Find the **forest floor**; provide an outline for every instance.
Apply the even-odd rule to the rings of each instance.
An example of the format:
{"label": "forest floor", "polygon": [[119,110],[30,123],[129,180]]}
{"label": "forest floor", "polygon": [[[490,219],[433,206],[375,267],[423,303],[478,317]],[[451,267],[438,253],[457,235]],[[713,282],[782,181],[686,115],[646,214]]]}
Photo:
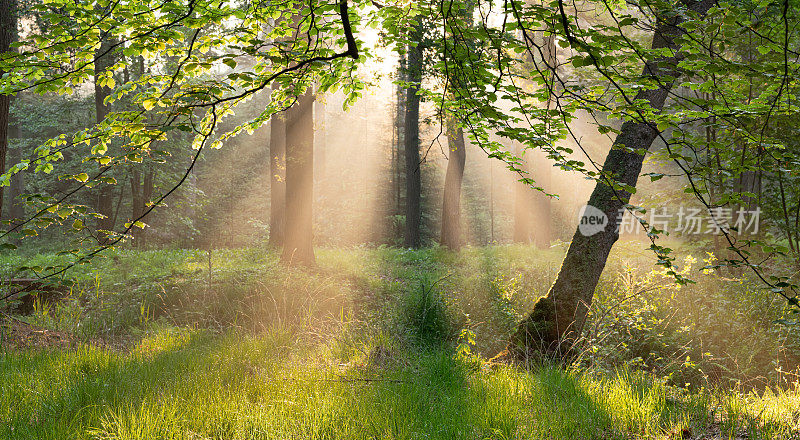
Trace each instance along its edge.
{"label": "forest floor", "polygon": [[[283,269],[271,253],[256,249],[207,252],[197,251],[121,251],[80,270],[80,286],[59,304],[37,304],[34,314],[1,321],[0,382],[0,437],[11,439],[418,439],[800,439],[800,387],[790,371],[771,372],[767,361],[763,372],[729,371],[726,382],[708,373],[714,363],[698,354],[698,362],[637,358],[630,347],[652,331],[662,339],[679,338],[658,320],[628,341],[615,332],[621,321],[594,325],[603,333],[588,341],[584,359],[566,367],[545,361],[514,365],[492,362],[517,320],[549,286],[564,249],[537,251],[522,247],[470,248],[458,255],[436,249],[420,251],[385,249],[320,249],[317,270]],[[600,307],[621,286],[663,284],[647,267],[634,281],[628,268],[648,257],[636,251],[618,255],[597,299]],[[769,327],[738,343],[765,345],[759,338],[796,337],[795,333]],[[654,319],[637,304],[622,318]],[[646,349],[675,355],[674,343]],[[743,381],[744,373],[762,378],[758,386]],[[759,362],[755,346],[748,346],[753,369]],[[728,315],[741,316],[727,306]],[[784,342],[783,351],[795,350]]]}

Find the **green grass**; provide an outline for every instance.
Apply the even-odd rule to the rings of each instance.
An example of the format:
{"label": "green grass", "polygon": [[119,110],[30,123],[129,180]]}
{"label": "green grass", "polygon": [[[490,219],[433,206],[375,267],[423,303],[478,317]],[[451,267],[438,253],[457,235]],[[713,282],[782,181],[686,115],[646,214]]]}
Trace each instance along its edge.
{"label": "green grass", "polygon": [[[0,437],[12,439],[288,439],[331,438],[549,439],[716,438],[800,439],[800,387],[791,359],[799,354],[797,332],[771,323],[786,310],[745,278],[726,281],[717,274],[691,273],[698,283],[678,288],[650,269],[651,260],[631,244],[622,244],[615,251],[597,291],[580,361],[568,368],[544,364],[528,369],[487,363],[486,359],[501,350],[515,325],[538,297],[545,294],[558,270],[564,246],[542,251],[523,246],[467,248],[458,255],[438,248],[415,251],[385,248],[317,249],[318,270],[283,268],[274,253],[260,249],[216,250],[211,255],[211,272],[206,251],[116,251],[76,272],[79,283],[68,300],[54,306],[41,306],[26,321],[74,334],[88,343],[75,349],[43,348],[0,352]],[[98,339],[129,341],[106,350],[90,344]],[[0,256],[0,268],[22,260],[19,255]],[[30,262],[47,261],[48,255],[35,255]]]}
{"label": "green grass", "polygon": [[[695,435],[721,427],[726,438],[748,430],[754,438],[788,438],[796,431],[800,394],[794,392],[766,393],[762,397],[717,394],[704,391],[691,394],[668,386],[646,374],[623,371],[609,376],[595,376],[546,365],[527,371],[505,366],[479,368],[447,347],[391,351],[378,363],[368,356],[340,358],[342,353],[328,344],[297,343],[287,332],[276,330],[252,337],[230,332],[221,335],[170,328],[153,328],[128,354],[87,347],[75,351],[47,350],[0,354],[0,437],[12,439],[317,439],[422,438],[445,439],[586,439],[669,438],[685,428]],[[720,419],[713,423],[711,410],[717,406]]]}

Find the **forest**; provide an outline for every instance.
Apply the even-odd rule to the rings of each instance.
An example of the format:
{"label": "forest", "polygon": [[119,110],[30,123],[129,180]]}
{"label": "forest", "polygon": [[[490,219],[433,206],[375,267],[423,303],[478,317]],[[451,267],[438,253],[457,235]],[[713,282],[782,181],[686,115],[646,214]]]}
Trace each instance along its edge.
{"label": "forest", "polygon": [[209,439],[800,439],[800,124],[800,6],[796,0],[0,0],[0,439],[192,440]]}

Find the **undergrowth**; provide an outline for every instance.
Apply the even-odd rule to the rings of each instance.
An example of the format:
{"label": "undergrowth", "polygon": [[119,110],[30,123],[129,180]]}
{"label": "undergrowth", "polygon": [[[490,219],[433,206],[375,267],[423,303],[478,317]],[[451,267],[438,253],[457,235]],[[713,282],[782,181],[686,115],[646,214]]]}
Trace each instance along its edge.
{"label": "undergrowth", "polygon": [[[486,361],[502,350],[515,325],[552,284],[564,247],[540,251],[522,246],[467,248],[457,254],[438,248],[415,251],[389,248],[318,249],[318,269],[292,269],[280,265],[275,254],[263,249],[200,251],[116,251],[77,271],[77,283],[66,298],[56,303],[37,303],[33,315],[17,319],[78,336],[88,343],[77,349],[52,348],[6,351],[0,354],[0,434],[6,438],[183,439],[230,438],[688,438],[698,436],[792,438],[800,427],[800,395],[797,372],[800,339],[795,329],[775,324],[786,312],[785,306],[745,277],[697,270],[706,264],[689,255],[683,262],[683,271],[697,282],[679,287],[657,270],[646,269],[646,260],[629,244],[617,247],[598,287],[576,362],[567,367],[545,364],[527,370]],[[125,349],[98,348],[93,340],[126,338]],[[0,256],[0,269],[19,257]]]}

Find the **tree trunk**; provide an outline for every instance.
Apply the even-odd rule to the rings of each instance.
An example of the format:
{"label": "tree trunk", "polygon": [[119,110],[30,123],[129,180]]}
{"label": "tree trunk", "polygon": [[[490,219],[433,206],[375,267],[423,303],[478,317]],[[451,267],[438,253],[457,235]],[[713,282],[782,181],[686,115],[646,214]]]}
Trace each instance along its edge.
{"label": "tree trunk", "polygon": [[[111,93],[111,89],[107,87],[103,87],[99,85],[100,74],[105,71],[112,63],[112,59],[111,54],[105,54],[109,50],[112,44],[106,33],[101,33],[101,44],[96,54],[94,83],[95,95],[96,123],[101,123],[109,113],[109,109],[104,102],[105,98]],[[113,187],[106,183],[102,183],[97,197],[96,208],[97,212],[103,216],[103,218],[98,219],[97,226],[98,230],[112,231],[114,227],[113,220]],[[100,240],[104,242],[106,239],[101,233]]]}
{"label": "tree trunk", "polygon": [[276,249],[283,246],[284,239],[286,176],[286,125],[285,114],[274,114],[270,121],[270,212],[269,245]]}
{"label": "tree trunk", "polygon": [[[529,244],[531,241],[531,229],[532,189],[527,185],[518,181],[514,181],[514,219],[512,239],[515,243]],[[515,155],[521,159],[523,156],[523,149],[521,145],[517,145]],[[522,169],[528,172],[528,165],[523,161]]]}
{"label": "tree trunk", "polygon": [[[541,192],[537,190],[533,195],[532,203],[533,207],[533,222],[534,226],[533,241],[538,249],[548,249],[553,238],[552,229],[552,199]],[[549,112],[553,107],[555,80],[557,65],[557,51],[555,35],[555,19],[549,26],[549,32],[543,36],[544,44],[543,58],[549,71],[549,77],[546,84],[548,95],[545,109]],[[533,177],[539,186],[546,190],[550,189],[552,167],[546,154],[542,151],[537,151],[533,153],[532,162]],[[547,135],[551,135],[552,130],[549,118],[545,122],[545,128]]]}
{"label": "tree trunk", "polygon": [[[512,238],[514,242],[528,244],[532,242],[539,248],[549,247],[551,236],[551,202],[550,198],[520,182],[514,182],[514,189],[515,204],[514,209],[514,225]],[[549,78],[545,86],[548,90],[548,97],[545,108],[549,111],[552,105],[553,89],[555,82],[555,70],[557,63],[554,26],[550,26],[549,34],[543,34],[542,53],[542,60],[549,71]],[[550,179],[550,169],[546,155],[538,151],[527,151],[528,160],[523,163],[522,169],[530,173],[527,177],[532,178],[541,187],[546,188]],[[515,152],[516,156],[522,158],[523,152],[522,146],[518,145]],[[546,131],[550,131],[549,120],[545,119]],[[534,58],[529,58],[530,62],[535,63]]]}
{"label": "tree trunk", "polygon": [[[584,236],[579,229],[575,233],[555,282],[546,296],[539,300],[531,313],[519,325],[508,349],[518,357],[527,355],[531,350],[553,354],[562,357],[569,354],[584,325],[594,292],[612,247],[619,237],[617,228],[620,222],[624,205],[628,203],[631,194],[624,191],[616,191],[602,182],[598,182],[587,204],[598,209],[609,219],[604,230],[591,236]],[[603,173],[614,176],[616,181],[635,187],[645,156],[636,151],[647,151],[659,133],[656,127],[646,121],[638,122],[629,121],[624,123],[603,165]],[[668,81],[663,78],[679,78],[677,67],[679,60],[678,56],[662,57],[645,64],[643,75],[663,79],[657,89],[638,91],[635,100],[646,100],[655,111],[662,108],[674,81]],[[670,14],[666,17],[658,17],[652,43],[653,49],[670,48],[672,53],[678,53],[679,49],[673,39],[683,31],[679,27],[682,20],[679,15]],[[698,14],[705,15],[712,4],[712,0],[688,1],[687,6]]]}
{"label": "tree trunk", "polygon": [[[3,0],[0,4],[0,53],[9,52],[11,43],[17,40],[16,0]],[[6,173],[6,157],[8,148],[10,107],[12,97],[9,95],[0,95],[0,174]],[[0,185],[0,218],[2,218],[3,212],[3,193],[4,187]],[[4,72],[0,71],[0,77]]]}
{"label": "tree trunk", "polygon": [[[25,180],[24,182],[25,171],[20,171],[11,177],[11,184],[9,190],[9,209],[8,210],[9,218],[13,220],[21,220],[25,218],[24,202],[19,198],[24,192]],[[23,158],[23,147],[17,142],[17,147],[9,150],[9,156],[11,164],[19,163]],[[8,133],[8,139],[20,138],[21,128],[18,120],[14,120],[9,127]]]}
{"label": "tree trunk", "polygon": [[421,40],[421,28],[419,24],[414,30],[413,40],[417,41],[417,45],[409,48],[408,52],[407,67],[408,81],[414,84],[406,90],[405,113],[404,142],[406,185],[405,227],[404,246],[408,248],[417,248],[421,246],[421,182],[419,144],[419,111],[420,99],[417,93],[420,87],[423,58],[423,50]]}
{"label": "tree trunk", "polygon": [[461,207],[460,200],[466,155],[464,137],[462,128],[456,125],[454,118],[448,118],[447,125],[447,131],[449,151],[448,164],[446,172],[444,188],[440,244],[454,250],[459,250],[462,246],[461,215]]}
{"label": "tree trunk", "polygon": [[315,259],[312,240],[313,236],[312,222],[313,188],[313,144],[314,140],[313,111],[314,96],[309,89],[304,95],[298,98],[298,102],[286,112],[286,149],[285,224],[283,253],[281,259],[286,264],[311,266],[315,265]]}
{"label": "tree trunk", "polygon": [[[151,201],[154,188],[154,168],[148,167],[142,179],[142,174],[136,166],[131,172],[130,182],[131,190],[132,214],[132,221],[137,219],[143,215],[147,209],[147,203]],[[131,230],[134,237],[134,247],[144,247],[146,238],[145,230],[135,227]]]}
{"label": "tree trunk", "polygon": [[[538,249],[544,249],[549,248],[552,238],[552,212],[551,205],[552,201],[550,197],[539,191],[534,191],[532,195],[532,238],[533,242]],[[551,167],[545,155],[538,151],[533,154],[532,169],[532,177],[538,185],[546,190],[549,189],[551,178]]]}
{"label": "tree trunk", "polygon": [[[390,242],[394,242],[395,239],[399,239],[404,232],[400,230],[400,224],[395,220],[404,213],[403,197],[404,177],[404,149],[405,145],[404,141],[405,125],[405,90],[398,84],[395,90],[395,96],[396,102],[394,118],[394,142],[392,146],[393,152],[392,176],[393,182],[394,199],[391,211],[391,237]],[[406,54],[401,55],[398,70],[398,81],[406,81],[407,77],[406,72]]]}

